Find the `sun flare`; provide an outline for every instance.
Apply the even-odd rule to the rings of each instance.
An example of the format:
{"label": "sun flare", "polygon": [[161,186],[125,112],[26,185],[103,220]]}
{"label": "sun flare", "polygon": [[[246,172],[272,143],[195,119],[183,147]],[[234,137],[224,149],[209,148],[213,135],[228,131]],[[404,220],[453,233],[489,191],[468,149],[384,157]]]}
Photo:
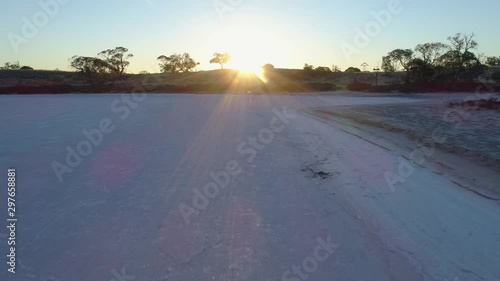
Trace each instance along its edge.
{"label": "sun flare", "polygon": [[233,26],[223,32],[224,44],[231,55],[232,60],[228,64],[226,67],[239,70],[244,73],[257,75],[258,77],[262,78],[263,74],[262,66],[270,62],[265,60],[271,55],[275,53],[273,49],[272,38],[268,30],[262,29],[256,26],[245,25]]}
{"label": "sun flare", "polygon": [[262,59],[256,51],[252,46],[240,46],[231,53],[232,57],[232,61],[228,65],[228,67],[239,70],[243,72],[248,73],[259,75],[262,73],[262,67],[263,63],[259,61]]}
{"label": "sun flare", "polygon": [[256,67],[252,65],[242,65],[238,67],[235,68],[237,69],[241,72],[248,75],[255,75],[259,77],[259,78],[263,76],[263,69],[260,67]]}

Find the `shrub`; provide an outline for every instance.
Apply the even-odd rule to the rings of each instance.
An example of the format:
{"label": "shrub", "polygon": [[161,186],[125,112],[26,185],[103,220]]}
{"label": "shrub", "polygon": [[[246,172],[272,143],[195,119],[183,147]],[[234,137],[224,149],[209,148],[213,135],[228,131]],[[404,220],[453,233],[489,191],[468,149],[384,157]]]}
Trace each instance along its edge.
{"label": "shrub", "polygon": [[273,64],[267,63],[269,64],[264,64],[266,65],[262,66],[262,70],[265,72],[269,72],[274,70],[275,68]]}
{"label": "shrub", "polygon": [[354,67],[349,67],[349,68],[345,70],[345,72],[350,73],[358,73],[362,71],[358,68]]}
{"label": "shrub", "polygon": [[495,71],[497,72],[493,72],[491,75],[492,81],[493,79],[496,83],[500,83],[500,71]]}

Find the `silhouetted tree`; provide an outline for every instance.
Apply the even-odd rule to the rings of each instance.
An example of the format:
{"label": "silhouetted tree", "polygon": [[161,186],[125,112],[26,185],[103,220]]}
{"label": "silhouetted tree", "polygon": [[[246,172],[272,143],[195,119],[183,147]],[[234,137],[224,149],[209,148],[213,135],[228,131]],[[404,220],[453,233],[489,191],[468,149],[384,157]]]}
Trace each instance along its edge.
{"label": "silhouetted tree", "polygon": [[466,34],[458,33],[453,36],[448,37],[448,41],[450,42],[450,50],[441,56],[438,61],[442,71],[441,75],[448,79],[457,80],[461,79],[472,80],[476,78],[483,73],[487,67],[481,63],[477,55],[471,51],[477,49],[478,44],[474,39],[474,33],[470,34]]}
{"label": "silhouetted tree", "polygon": [[443,43],[437,42],[433,42],[435,43],[430,43],[420,44],[415,47],[415,52],[420,55],[422,60],[428,64],[433,65],[435,65],[437,61],[449,48],[449,46]]}
{"label": "silhouetted tree", "polygon": [[321,77],[328,74],[332,73],[332,71],[329,67],[321,66],[315,67],[306,63],[303,69],[305,74],[310,77]]}
{"label": "silhouetted tree", "polygon": [[334,72],[342,72],[342,70],[337,65],[333,64],[331,70]]}
{"label": "silhouetted tree", "polygon": [[[430,81],[435,79],[454,80],[462,79],[469,80],[474,80],[486,70],[486,66],[481,63],[484,57],[471,52],[478,47],[478,43],[474,39],[474,33],[470,34],[471,35],[458,33],[453,36],[448,37],[449,45],[439,42],[420,44],[415,47],[415,53],[410,49],[395,49],[382,58],[382,70],[386,72],[392,72],[402,68],[407,72],[407,80],[417,82],[421,82]],[[500,64],[500,57],[498,59],[494,58],[487,58],[486,62],[491,65]]]}
{"label": "silhouetted tree", "polygon": [[408,64],[412,59],[413,57],[413,51],[410,49],[396,49],[387,54],[390,59],[392,64],[393,63],[397,63],[405,70],[407,70]]}
{"label": "silhouetted tree", "polygon": [[396,72],[397,70],[397,66],[392,60],[389,56],[383,56],[382,59],[382,63],[381,68],[385,73],[389,73]]}
{"label": "silhouetted tree", "polygon": [[107,62],[111,72],[117,73],[117,74],[121,75],[125,73],[125,69],[129,66],[130,62],[126,61],[134,56],[131,54],[127,54],[128,49],[123,47],[117,47],[114,49],[108,49],[101,52],[97,55]]}
{"label": "silhouetted tree", "polygon": [[320,73],[331,73],[332,71],[329,67],[319,66],[320,67],[316,67],[314,70],[315,72]]}
{"label": "silhouetted tree", "polygon": [[308,72],[312,72],[314,70],[314,66],[312,65],[308,65],[310,64],[305,63],[303,69],[304,71]]}
{"label": "silhouetted tree", "polygon": [[19,69],[24,70],[34,70],[32,67],[28,66],[23,66]]}
{"label": "silhouetted tree", "polygon": [[357,73],[362,71],[358,68],[356,67],[355,67],[350,67],[346,69],[345,72],[352,73]]}
{"label": "silhouetted tree", "polygon": [[500,57],[487,57],[485,63],[489,66],[500,66]]}
{"label": "silhouetted tree", "polygon": [[189,72],[196,68],[200,64],[197,62],[187,53],[181,54],[183,55],[178,54],[174,54],[168,57],[164,55],[158,57],[161,72],[168,73],[182,73]]}
{"label": "silhouetted tree", "polygon": [[269,64],[264,64],[266,65],[262,66],[262,70],[265,72],[270,72],[274,70],[275,68],[273,64],[267,63]]}
{"label": "silhouetted tree", "polygon": [[91,57],[77,56],[73,56],[70,60],[71,67],[75,69],[89,80],[90,83],[99,82],[105,75],[110,73],[110,69],[112,68],[109,63],[99,58]]}
{"label": "silhouetted tree", "polygon": [[228,53],[223,53],[225,54],[219,53],[214,53],[214,59],[213,57],[210,61],[211,64],[219,64],[222,70],[224,67],[231,59],[231,55]]}
{"label": "silhouetted tree", "polygon": [[451,46],[451,50],[447,57],[452,58],[456,61],[454,63],[456,68],[462,69],[466,63],[471,60],[472,56],[471,50],[477,49],[478,43],[474,39],[474,33],[470,34],[471,35],[458,33],[454,36],[447,37],[450,42]]}
{"label": "silhouetted tree", "polygon": [[407,70],[408,78],[410,81],[422,83],[424,82],[428,82],[433,79],[434,73],[434,69],[432,65],[427,61],[423,59],[419,58],[413,58],[407,65]]}
{"label": "silhouetted tree", "polygon": [[0,67],[0,70],[16,70],[20,69],[20,65],[18,61],[11,63],[10,62],[6,62],[3,67]]}

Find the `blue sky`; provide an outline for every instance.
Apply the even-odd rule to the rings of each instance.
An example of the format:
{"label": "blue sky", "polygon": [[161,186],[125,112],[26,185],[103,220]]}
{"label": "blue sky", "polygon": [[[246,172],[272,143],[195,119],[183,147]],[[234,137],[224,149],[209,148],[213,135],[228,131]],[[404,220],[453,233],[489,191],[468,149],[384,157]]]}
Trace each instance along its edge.
{"label": "blue sky", "polygon": [[[374,0],[370,1],[336,0],[325,1],[317,0],[126,0],[54,0],[20,1],[0,0],[0,11],[2,22],[0,26],[0,62],[15,61],[41,69],[69,69],[68,58],[74,55],[94,56],[102,50],[119,46],[127,47],[135,56],[131,61],[130,72],[144,71],[155,72],[159,70],[156,58],[160,55],[188,52],[197,60],[201,62],[200,69],[213,69],[219,67],[208,63],[213,53],[228,51],[234,55],[233,67],[260,65],[270,62],[277,67],[300,68],[306,63],[325,66],[338,65],[344,69],[350,66],[358,66],[366,61],[372,68],[379,64],[383,55],[396,48],[411,48],[420,43],[440,41],[445,43],[447,37],[458,32],[467,33],[475,32],[479,47],[478,52],[491,56],[500,56],[499,19],[500,1],[492,0],[463,1],[457,0]],[[367,26],[375,28],[365,44],[360,45],[353,42],[358,30],[364,30]],[[39,3],[66,2],[57,4],[57,11],[47,17],[46,25],[43,16],[44,10]],[[23,35],[24,19],[36,26],[38,30],[31,39]],[[392,16],[388,22],[377,21],[373,14],[384,10]],[[346,56],[346,46],[356,47],[356,52]],[[398,12],[393,14],[387,5],[398,5]],[[13,37],[25,41],[17,41],[17,53],[11,42]],[[38,16],[38,27],[33,16]]]}

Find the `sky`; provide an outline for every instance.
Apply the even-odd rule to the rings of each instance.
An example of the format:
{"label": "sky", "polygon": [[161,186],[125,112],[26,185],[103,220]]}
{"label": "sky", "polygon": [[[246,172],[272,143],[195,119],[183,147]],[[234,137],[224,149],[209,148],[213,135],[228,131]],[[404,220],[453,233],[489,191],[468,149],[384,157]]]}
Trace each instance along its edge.
{"label": "sky", "polygon": [[0,0],[0,63],[17,61],[36,69],[59,70],[70,70],[68,59],[74,55],[95,56],[101,51],[119,46],[127,47],[134,56],[130,61],[129,72],[136,73],[142,71],[159,72],[157,56],[188,52],[200,63],[199,70],[217,69],[219,65],[211,65],[209,61],[215,52],[230,52],[234,60],[227,67],[248,69],[270,63],[280,68],[302,68],[306,63],[316,66],[328,66],[337,65],[342,69],[352,66],[360,67],[365,62],[369,64],[369,70],[381,64],[381,57],[396,48],[414,48],[417,44],[429,42],[447,42],[447,37],[459,33],[475,33],[479,48],[476,52],[491,56],[500,56],[499,18],[500,0],[477,0],[473,1],[451,0],[225,0],[6,0]]}

